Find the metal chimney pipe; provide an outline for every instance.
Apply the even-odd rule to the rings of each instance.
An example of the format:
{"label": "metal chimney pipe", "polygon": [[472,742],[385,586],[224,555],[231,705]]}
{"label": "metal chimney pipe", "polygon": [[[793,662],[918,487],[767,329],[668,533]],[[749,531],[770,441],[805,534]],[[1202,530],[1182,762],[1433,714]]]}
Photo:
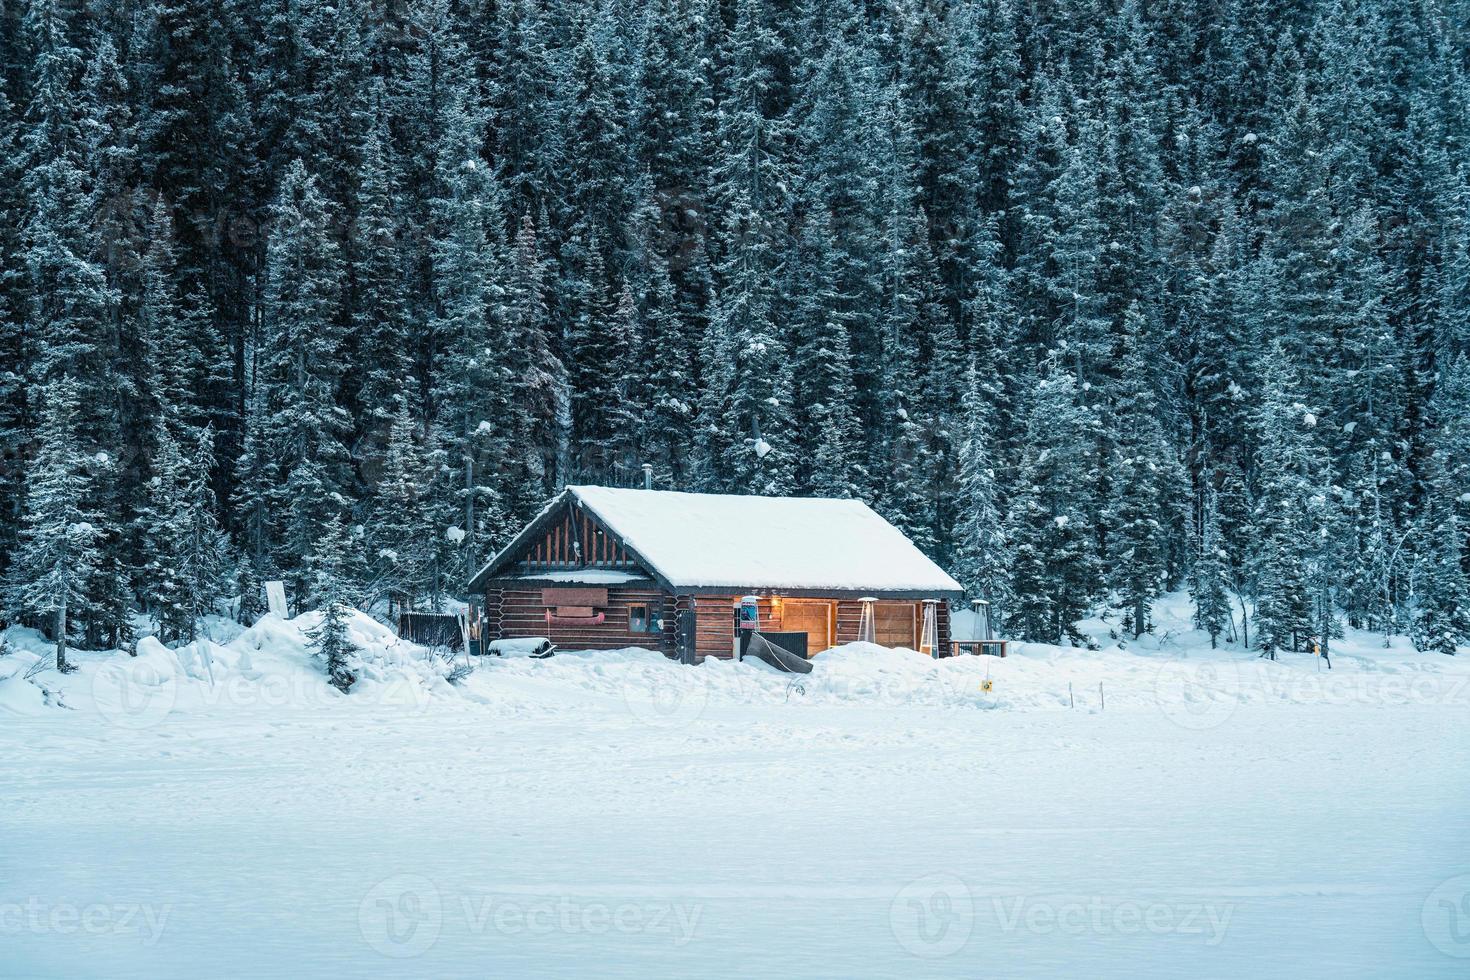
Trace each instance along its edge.
{"label": "metal chimney pipe", "polygon": [[648,490],[652,490],[654,485],[653,480],[653,468],[652,464],[645,463],[641,466],[644,477],[644,489]]}

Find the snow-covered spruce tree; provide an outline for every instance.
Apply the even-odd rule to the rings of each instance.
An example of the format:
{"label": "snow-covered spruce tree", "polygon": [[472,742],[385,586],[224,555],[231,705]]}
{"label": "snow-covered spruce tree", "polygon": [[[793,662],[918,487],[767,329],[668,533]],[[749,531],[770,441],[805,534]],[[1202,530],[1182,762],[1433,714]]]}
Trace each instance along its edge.
{"label": "snow-covered spruce tree", "polygon": [[77,382],[63,376],[48,383],[41,392],[40,421],[37,429],[38,451],[26,477],[25,502],[17,548],[11,558],[5,590],[6,606],[12,615],[45,625],[56,643],[56,668],[64,673],[74,669],[67,659],[69,613],[81,603],[89,579],[96,573],[99,556],[95,546],[99,533],[84,505],[92,482],[76,430],[79,396]]}
{"label": "snow-covered spruce tree", "polygon": [[1203,484],[1207,495],[1213,494],[1215,519],[1219,527],[1219,544],[1226,556],[1225,568],[1229,590],[1240,613],[1241,642],[1248,648],[1251,643],[1251,599],[1255,594],[1255,576],[1258,570],[1254,558],[1258,550],[1252,491],[1247,487],[1245,473],[1233,461],[1221,463],[1210,461],[1204,469]]}
{"label": "snow-covered spruce tree", "polygon": [[886,406],[888,417],[882,431],[885,449],[881,468],[874,475],[875,509],[927,554],[933,554],[939,543],[932,538],[931,503],[926,494],[930,479],[925,469],[929,462],[926,420],[919,414],[916,395],[919,352],[913,345],[886,346],[882,379],[882,403]]}
{"label": "snow-covered spruce tree", "polygon": [[229,543],[216,518],[217,501],[209,480],[215,464],[213,428],[207,425],[195,434],[193,444],[185,447],[184,495],[185,513],[178,555],[178,572],[187,586],[189,618],[181,639],[188,641],[195,637],[200,618],[212,612],[222,595],[230,558]]}
{"label": "snow-covered spruce tree", "polygon": [[175,226],[163,201],[156,202],[148,222],[149,247],[140,259],[139,273],[141,292],[137,313],[137,330],[146,361],[143,372],[155,415],[170,415],[176,437],[189,439],[210,422],[212,416],[221,414],[220,395],[230,382],[231,372],[227,350],[215,326],[215,312],[206,293],[197,288],[182,296],[175,236]]}
{"label": "snow-covered spruce tree", "polygon": [[1217,495],[1212,488],[1207,488],[1202,520],[1200,548],[1190,577],[1190,591],[1195,607],[1195,619],[1197,626],[1209,635],[1212,648],[1216,647],[1219,636],[1223,633],[1232,632],[1233,614],[1230,597],[1228,557],[1221,540]]}
{"label": "snow-covered spruce tree", "polygon": [[[29,437],[25,430],[26,408],[25,370],[28,360],[25,325],[29,282],[24,268],[22,230],[25,205],[21,183],[23,164],[19,143],[20,125],[17,108],[8,97],[5,75],[0,71],[0,456],[15,458]],[[14,547],[23,497],[23,475],[18,468],[0,468],[0,557],[0,577],[4,576],[5,564]]]}
{"label": "snow-covered spruce tree", "polygon": [[[1166,145],[1161,139],[1163,94],[1158,75],[1151,28],[1141,20],[1141,3],[1123,3],[1101,30],[1110,55],[1101,66],[1101,129],[1097,157],[1097,217],[1099,226],[1097,279],[1102,314],[1115,330],[1134,305],[1157,302],[1163,291],[1161,282],[1164,265],[1157,241],[1158,217],[1163,211],[1165,180],[1160,156]],[[1108,364],[1097,365],[1106,375]]]}
{"label": "snow-covered spruce tree", "polygon": [[1079,389],[1086,393],[1109,375],[1111,336],[1099,281],[1105,229],[1097,214],[1100,125],[1084,121],[1054,185],[1056,217],[1042,246],[1051,253],[1046,284],[1058,312],[1053,343],[1065,346],[1065,363],[1076,375]]}
{"label": "snow-covered spruce tree", "polygon": [[1313,566],[1324,555],[1324,535],[1334,516],[1335,503],[1329,498],[1327,461],[1314,437],[1318,419],[1302,402],[1298,370],[1282,343],[1275,344],[1267,356],[1263,400],[1254,418],[1259,440],[1255,464],[1258,491],[1253,512],[1256,552],[1254,556],[1257,641],[1264,655],[1273,659],[1280,649],[1296,650],[1301,642],[1315,634],[1318,625],[1314,615],[1318,593],[1312,587]]}
{"label": "snow-covered spruce tree", "polygon": [[623,42],[621,16],[609,7],[586,5],[568,17],[568,43],[557,63],[559,72],[555,85],[560,126],[557,143],[555,205],[543,230],[543,249],[549,258],[548,299],[554,322],[562,327],[563,339],[559,347],[569,379],[570,435],[566,453],[579,481],[627,481],[627,474],[616,475],[607,452],[614,379],[608,370],[612,352],[601,350],[595,337],[607,335],[624,286],[631,283],[633,266],[641,257],[645,236],[630,230],[641,199],[640,170],[634,163],[640,133],[635,124],[638,79],[637,44]]}
{"label": "snow-covered spruce tree", "polygon": [[1218,218],[1219,225],[1198,287],[1201,294],[1190,325],[1191,342],[1185,356],[1186,381],[1201,432],[1200,457],[1217,461],[1217,466],[1235,466],[1250,454],[1247,440],[1249,407],[1255,403],[1261,378],[1256,368],[1261,314],[1257,304],[1263,286],[1250,275],[1255,267],[1246,253],[1245,230],[1234,208],[1225,204]]}
{"label": "snow-covered spruce tree", "polygon": [[182,538],[186,506],[184,490],[185,466],[177,441],[161,418],[155,426],[150,478],[145,487],[145,505],[137,520],[144,548],[145,562],[139,570],[140,592],[146,607],[157,619],[159,639],[166,644],[183,639],[186,633],[192,632],[193,617],[187,588],[176,566],[177,548]]}
{"label": "snow-covered spruce tree", "polygon": [[1429,439],[1440,473],[1437,481],[1423,480],[1427,493],[1438,496],[1452,507],[1461,533],[1461,538],[1457,545],[1463,553],[1462,566],[1470,575],[1470,354],[1461,354],[1441,371],[1430,406],[1430,421],[1435,426]]}
{"label": "snow-covered spruce tree", "polygon": [[1057,267],[1051,244],[1060,220],[1057,199],[1062,174],[1071,156],[1069,120],[1071,92],[1069,86],[1050,72],[1042,72],[1035,78],[1031,109],[1024,117],[1020,155],[1013,172],[1013,199],[1007,219],[1009,244],[1017,250],[1009,278],[1016,306],[1015,347],[1026,351],[1028,362],[1040,358],[1051,343],[1066,297],[1058,281],[1062,271]]}
{"label": "snow-covered spruce tree", "polygon": [[1054,364],[1052,375],[1039,381],[1030,396],[1024,441],[1026,446],[1005,524],[1014,552],[1010,586],[1015,598],[1006,624],[1011,634],[1030,641],[1056,643],[1067,637],[1075,644],[1084,642],[1076,623],[1087,614],[1100,589],[1103,567],[1098,554],[1098,535],[1093,520],[1097,475],[1093,452],[1096,422],[1092,411],[1081,402],[1074,376]]}
{"label": "snow-covered spruce tree", "polygon": [[253,558],[247,554],[241,554],[235,564],[234,579],[234,588],[238,598],[237,621],[247,627],[252,626],[268,610],[264,595],[264,580],[257,569]]}
{"label": "snow-covered spruce tree", "polygon": [[[809,16],[829,15],[837,22],[822,28],[832,33],[825,54],[803,82],[795,115],[796,156],[801,160],[795,210],[801,216],[795,249],[786,261],[791,312],[794,417],[803,423],[796,428],[798,491],[870,498],[872,448],[863,438],[863,415],[881,386],[880,325],[884,284],[880,217],[884,210],[882,170],[885,158],[868,136],[880,111],[881,91],[871,49],[855,36],[855,8],[832,7]],[[895,192],[912,194],[910,186]]]}
{"label": "snow-covered spruce tree", "polygon": [[616,484],[624,482],[640,471],[643,462],[642,441],[650,397],[646,379],[646,350],[640,313],[630,288],[625,286],[620,293],[603,344],[602,356],[606,358],[613,380],[609,393],[610,402],[605,419],[607,430],[605,457],[610,477]]}
{"label": "snow-covered spruce tree", "polygon": [[351,606],[360,606],[364,596],[363,528],[351,523],[347,514],[338,512],[328,519],[305,559],[305,590],[300,596],[302,608],[326,608],[330,593]]}
{"label": "snow-covered spruce tree", "polygon": [[[496,5],[496,46],[499,84],[492,94],[494,100],[495,142],[504,158],[515,162],[506,175],[507,213],[511,215],[532,214],[541,208],[556,182],[556,159],[559,152],[557,127],[547,125],[551,107],[559,101],[557,53],[552,47],[558,42],[547,8],[534,0],[516,0]],[[450,5],[437,0],[445,9]]]}
{"label": "snow-covered spruce tree", "polygon": [[1342,604],[1352,625],[1390,633],[1395,628],[1407,595],[1407,555],[1402,546],[1409,528],[1415,480],[1407,464],[1413,452],[1405,415],[1408,399],[1405,384],[1408,377],[1402,344],[1390,316],[1392,295],[1398,290],[1376,250],[1380,239],[1377,223],[1367,208],[1360,208],[1341,224],[1336,251],[1337,339],[1327,372],[1340,380],[1329,387],[1328,415],[1334,422],[1325,432],[1328,449],[1336,467],[1336,483],[1344,489],[1345,530],[1342,551]]}
{"label": "snow-covered spruce tree", "polygon": [[[119,399],[125,387],[115,368],[121,356],[113,326],[118,293],[108,282],[106,268],[96,258],[104,252],[89,175],[99,164],[85,128],[92,114],[78,90],[83,53],[75,44],[77,12],[65,4],[46,0],[29,5],[24,22],[33,57],[31,99],[23,148],[29,163],[22,186],[27,206],[24,222],[24,265],[29,275],[27,326],[29,382],[45,400],[58,399],[69,417],[66,452],[76,455],[72,466],[86,465],[90,471],[114,468],[119,456]],[[87,643],[120,642],[129,620],[128,563],[119,480],[91,479],[76,506],[86,513],[90,559],[66,609],[69,620],[84,624]],[[69,394],[49,391],[56,384],[69,386]]]}
{"label": "snow-covered spruce tree", "polygon": [[646,7],[650,15],[643,41],[642,74],[637,116],[640,132],[637,142],[648,168],[650,195],[663,218],[655,235],[645,242],[668,268],[680,316],[696,332],[702,325],[697,315],[705,311],[708,298],[707,228],[711,128],[714,122],[711,96],[714,80],[710,70],[714,63],[710,34],[724,26],[708,0],[654,0]]}
{"label": "snow-covered spruce tree", "polygon": [[733,435],[724,428],[723,409],[729,398],[732,379],[730,366],[733,361],[732,342],[724,319],[716,316],[712,309],[695,349],[695,374],[700,380],[694,395],[694,448],[689,466],[690,488],[698,492],[727,492],[731,484],[730,463],[733,456]]}
{"label": "snow-covered spruce tree", "polygon": [[[429,250],[434,308],[430,324],[437,354],[432,371],[436,430],[442,441],[441,448],[455,475],[440,482],[453,526],[462,528],[456,573],[467,577],[503,534],[508,514],[502,483],[516,475],[510,457],[522,431],[511,400],[511,351],[499,329],[504,268],[501,194],[492,171],[480,157],[485,125],[469,77],[450,69],[456,87],[446,95],[440,116],[441,140],[436,150]],[[419,531],[434,539],[434,529],[424,526]],[[463,53],[463,47],[455,41],[449,51]]]}
{"label": "snow-covered spruce tree", "polygon": [[569,410],[567,372],[553,345],[553,328],[545,296],[546,261],[539,250],[535,223],[529,214],[524,216],[512,247],[504,312],[504,337],[511,355],[510,376],[515,379],[511,404],[511,437],[518,463],[506,479],[512,512],[523,518],[550,494],[564,474],[559,470],[566,457]]}
{"label": "snow-covered spruce tree", "polygon": [[614,317],[617,301],[603,261],[603,246],[594,226],[582,220],[574,226],[571,239],[561,245],[561,274],[551,294],[554,321],[563,324],[561,346],[566,352],[570,426],[567,436],[572,451],[568,481],[594,483],[611,481],[614,466],[609,445],[618,378],[613,369],[619,353],[611,348],[617,339],[614,333]]}
{"label": "snow-covered spruce tree", "polygon": [[1179,503],[1184,494],[1184,482],[1161,424],[1161,406],[1154,392],[1150,360],[1143,351],[1143,315],[1136,305],[1127,311],[1115,359],[1116,379],[1108,384],[1111,458],[1107,462],[1107,484],[1110,496],[1104,510],[1109,585],[1125,609],[1124,624],[1136,638],[1151,628],[1150,612],[1152,603],[1164,590],[1171,540],[1183,532]]}
{"label": "snow-covered spruce tree", "polygon": [[265,343],[256,353],[256,384],[262,386],[264,418],[258,418],[263,448],[284,479],[271,481],[265,492],[263,520],[267,545],[279,570],[294,579],[297,596],[305,590],[303,564],[328,517],[339,509],[350,480],[349,455],[344,440],[351,422],[336,397],[346,367],[341,356],[342,325],[340,310],[343,267],[335,226],[335,213],[300,161],[293,161],[284,176],[271,212],[274,223],[267,248],[266,290],[262,309]]}
{"label": "snow-covered spruce tree", "polygon": [[1333,276],[1332,253],[1339,244],[1332,232],[1334,221],[1329,196],[1330,177],[1320,150],[1322,144],[1321,119],[1308,91],[1305,72],[1298,72],[1280,95],[1282,117],[1268,146],[1267,169],[1273,195],[1272,219],[1260,253],[1271,286],[1265,299],[1270,333],[1304,373],[1298,382],[1298,397],[1320,411],[1332,402],[1334,373],[1324,369],[1333,363],[1332,339],[1340,334],[1344,313]]}
{"label": "snow-covered spruce tree", "polygon": [[877,356],[855,359],[856,411],[866,428],[863,464],[869,477],[873,507],[930,555],[939,544],[927,535],[932,531],[928,491],[926,421],[919,415],[919,391],[922,355],[917,327],[925,301],[934,300],[936,279],[927,242],[927,230],[918,201],[917,176],[918,143],[897,85],[890,85],[879,96],[874,124],[879,133],[877,251],[874,263],[880,292],[873,318],[873,336],[866,341]]}
{"label": "snow-covered spruce tree", "polygon": [[1413,614],[1412,638],[1417,649],[1454,655],[1459,646],[1470,642],[1470,586],[1461,564],[1464,556],[1459,543],[1463,535],[1452,509],[1443,501],[1433,500],[1421,519],[1421,545]]}
{"label": "snow-covered spruce tree", "polygon": [[357,586],[346,558],[354,547],[347,527],[338,514],[324,525],[321,536],[315,544],[309,563],[312,568],[310,602],[321,610],[322,620],[317,626],[306,631],[310,639],[309,646],[322,662],[331,684],[345,694],[356,680],[352,662],[356,650],[349,633],[348,618],[357,598]]}
{"label": "snow-covered spruce tree", "polygon": [[1465,420],[1451,414],[1465,396],[1465,362],[1462,357],[1451,368],[1435,396],[1436,418],[1440,426],[1434,435],[1434,450],[1424,466],[1424,503],[1417,530],[1416,553],[1417,559],[1411,636],[1418,649],[1454,654],[1459,644],[1470,642],[1470,577],[1466,572],[1466,532],[1459,519],[1459,510],[1466,506],[1464,446]]}
{"label": "snow-covered spruce tree", "polygon": [[367,103],[369,62],[364,35],[367,4],[305,5],[287,3],[269,5],[259,13],[256,42],[259,70],[270,73],[262,91],[253,92],[256,151],[268,161],[268,172],[277,177],[289,171],[294,161],[308,163],[318,190],[336,210],[349,206],[357,152],[369,122]]}
{"label": "snow-covered spruce tree", "polygon": [[400,397],[383,457],[382,470],[373,491],[373,502],[365,532],[366,593],[362,600],[369,609],[381,596],[387,596],[410,607],[421,597],[435,595],[441,586],[436,580],[436,527],[433,518],[433,479],[416,437],[412,415]]}
{"label": "snow-covered spruce tree", "polygon": [[976,364],[972,361],[966,373],[966,415],[959,455],[957,482],[954,568],[969,597],[989,601],[995,622],[1004,622],[1012,604],[1009,574],[1014,558],[999,505],[992,453],[992,433],[989,421],[990,409],[986,401]]}
{"label": "snow-covered spruce tree", "polygon": [[347,372],[342,396],[353,416],[355,453],[369,469],[381,461],[398,399],[412,397],[415,339],[408,326],[404,258],[398,240],[401,226],[396,201],[398,190],[391,162],[386,93],[379,79],[368,100],[375,109],[373,127],[366,132],[356,178],[355,213],[345,255],[346,290],[344,300],[351,322],[350,348],[361,367]]}
{"label": "snow-covered spruce tree", "polygon": [[921,357],[916,405],[923,427],[925,464],[919,472],[923,479],[923,494],[928,502],[925,517],[927,527],[926,536],[936,544],[927,554],[944,564],[952,559],[954,481],[958,463],[958,448],[963,436],[961,424],[965,362],[957,331],[955,317],[943,292],[937,264],[926,248],[920,250],[920,267],[934,269],[934,275],[925,277],[921,289],[920,317],[910,341],[916,344]]}
{"label": "snow-covered spruce tree", "polygon": [[711,364],[708,370],[729,375],[727,394],[717,416],[706,417],[703,423],[723,430],[724,468],[732,491],[781,495],[791,492],[794,473],[789,356],[776,321],[777,247],[786,210],[789,176],[783,163],[787,124],[777,103],[778,82],[771,65],[781,57],[782,39],[771,23],[771,10],[763,0],[740,0],[722,80],[718,134],[719,165],[714,178],[719,212],[723,215],[717,255],[717,297],[712,326],[728,341],[729,362]]}
{"label": "snow-covered spruce tree", "polygon": [[691,467],[689,449],[694,443],[694,419],[700,393],[696,384],[693,351],[679,316],[674,284],[666,263],[654,257],[647,292],[641,297],[643,334],[644,340],[636,352],[643,403],[641,418],[643,427],[638,440],[643,449],[644,461],[652,464],[661,486],[685,488]]}
{"label": "snow-covered spruce tree", "polygon": [[959,318],[965,293],[964,280],[973,257],[969,248],[978,213],[977,197],[983,190],[976,150],[979,100],[985,93],[973,76],[975,65],[974,37],[967,28],[977,15],[973,8],[924,3],[907,4],[896,28],[899,33],[897,83],[903,113],[912,125],[918,151],[916,158],[916,206],[927,216],[925,248],[929,251],[944,315],[952,324]]}
{"label": "snow-covered spruce tree", "polygon": [[861,465],[861,433],[854,410],[855,395],[850,335],[845,323],[851,299],[841,295],[836,252],[830,243],[831,228],[824,212],[818,211],[803,231],[799,252],[806,274],[795,291],[793,359],[793,397],[796,416],[806,422],[797,428],[799,458],[796,470],[798,488],[819,496],[842,497],[861,496],[864,481]]}
{"label": "snow-covered spruce tree", "polygon": [[[631,45],[621,42],[619,16],[608,6],[583,5],[568,14],[569,47],[557,61],[559,71],[555,86],[561,123],[557,136],[557,196],[573,230],[566,238],[597,250],[610,278],[616,279],[622,265],[620,233],[634,204],[629,180],[635,173],[631,157],[637,133],[631,127],[630,87],[636,79],[636,67],[630,61]],[[599,302],[610,310],[616,301],[616,291],[603,282]],[[578,292],[574,289],[558,289],[554,305]],[[569,329],[578,317],[562,313]],[[588,285],[597,285],[595,274]]]}
{"label": "snow-covered spruce tree", "polygon": [[873,462],[887,471],[875,479],[882,513],[910,535],[925,553],[947,562],[951,520],[949,501],[959,439],[951,420],[958,419],[964,364],[954,324],[945,303],[937,263],[926,238],[928,222],[921,208],[904,212],[892,222],[891,232],[900,236],[891,245],[899,254],[891,257],[885,269],[890,291],[881,315],[884,370],[881,393],[886,425],[880,426],[885,452]]}
{"label": "snow-covered spruce tree", "polygon": [[[234,500],[237,540],[253,573],[273,578],[273,568],[269,553],[271,529],[269,523],[272,490],[280,478],[279,463],[268,442],[268,428],[270,421],[266,404],[266,384],[258,382],[245,394],[242,449],[234,469],[236,491]],[[254,361],[263,360],[263,354],[257,350]]]}
{"label": "snow-covered spruce tree", "polygon": [[221,592],[227,556],[227,543],[214,518],[215,499],[208,480],[214,463],[212,430],[206,427],[191,437],[195,440],[185,454],[164,419],[157,426],[151,478],[146,488],[146,506],[139,520],[148,561],[140,571],[143,582],[142,591],[157,618],[162,642],[193,642],[200,619],[212,609]]}

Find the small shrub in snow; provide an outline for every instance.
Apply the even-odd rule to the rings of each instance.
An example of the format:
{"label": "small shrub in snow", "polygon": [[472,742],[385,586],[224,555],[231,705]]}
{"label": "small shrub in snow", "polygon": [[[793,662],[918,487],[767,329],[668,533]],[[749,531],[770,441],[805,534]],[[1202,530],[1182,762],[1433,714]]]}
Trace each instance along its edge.
{"label": "small shrub in snow", "polygon": [[347,611],[341,602],[331,602],[325,609],[321,622],[317,627],[306,631],[311,640],[309,646],[324,663],[331,684],[345,694],[357,679],[349,664],[356,651],[348,635]]}

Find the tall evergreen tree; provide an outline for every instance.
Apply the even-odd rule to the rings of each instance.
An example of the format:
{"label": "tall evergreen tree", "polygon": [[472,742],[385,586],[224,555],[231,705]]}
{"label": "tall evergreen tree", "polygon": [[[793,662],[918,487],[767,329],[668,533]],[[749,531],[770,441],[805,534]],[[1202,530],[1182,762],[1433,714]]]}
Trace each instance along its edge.
{"label": "tall evergreen tree", "polygon": [[196,636],[200,619],[211,612],[222,591],[227,556],[225,539],[215,520],[213,495],[208,480],[213,464],[212,431],[205,427],[187,448],[181,447],[165,421],[159,421],[151,477],[147,489],[147,505],[140,516],[148,561],[141,571],[145,583],[143,591],[159,624],[159,637],[165,642],[192,642]]}
{"label": "tall evergreen tree", "polygon": [[523,517],[564,480],[569,424],[569,404],[566,371],[553,346],[553,332],[545,294],[546,261],[539,251],[536,227],[530,215],[524,215],[510,255],[505,306],[505,341],[512,354],[511,377],[517,379],[511,405],[514,443],[520,462],[510,475],[515,511]]}
{"label": "tall evergreen tree", "polygon": [[334,234],[335,213],[300,160],[287,169],[273,207],[273,227],[267,252],[266,292],[263,303],[264,338],[256,353],[255,382],[263,394],[260,441],[280,479],[271,480],[262,503],[265,541],[279,570],[294,579],[299,597],[305,591],[304,562],[327,521],[349,504],[350,462],[345,440],[351,423],[337,396],[346,367],[340,357],[343,332],[340,311],[342,276],[341,248]]}
{"label": "tall evergreen tree", "polygon": [[1445,474],[1441,463],[1436,459],[1431,468],[1431,486],[1433,493],[1421,519],[1422,546],[1412,630],[1413,640],[1417,649],[1454,655],[1459,646],[1470,641],[1470,582],[1464,570],[1464,532],[1444,491]]}
{"label": "tall evergreen tree", "polygon": [[1219,636],[1233,626],[1233,615],[1230,602],[1229,587],[1228,555],[1222,544],[1217,498],[1211,490],[1208,496],[1203,512],[1200,548],[1192,573],[1190,591],[1195,605],[1197,626],[1209,635],[1212,649],[1216,647]]}
{"label": "tall evergreen tree", "polygon": [[994,444],[989,418],[990,408],[986,402],[977,365],[972,361],[966,373],[966,418],[958,465],[955,565],[957,575],[970,597],[988,601],[996,621],[1004,621],[1014,601],[1008,574],[1014,559],[1001,511],[993,456]]}
{"label": "tall evergreen tree", "polygon": [[1154,392],[1150,361],[1143,349],[1143,316],[1136,306],[1127,312],[1116,358],[1118,380],[1112,385],[1115,395],[1109,407],[1112,457],[1107,462],[1109,499],[1105,508],[1105,543],[1107,548],[1109,582],[1125,610],[1125,622],[1135,638],[1151,628],[1151,604],[1166,588],[1171,539],[1180,536],[1182,517],[1180,504],[1185,492],[1181,473],[1160,422],[1160,404]]}
{"label": "tall evergreen tree", "polygon": [[96,545],[100,532],[85,504],[93,480],[77,432],[79,392],[75,381],[64,377],[47,384],[37,432],[39,447],[26,481],[24,510],[18,545],[9,565],[5,603],[11,614],[44,623],[55,643],[55,667],[64,673],[74,669],[67,659],[68,637],[73,624],[70,615],[88,595],[87,586],[96,573],[99,560]]}
{"label": "tall evergreen tree", "polygon": [[442,141],[435,159],[436,192],[431,205],[434,232],[430,247],[435,308],[431,326],[435,341],[433,396],[438,430],[457,477],[452,483],[456,525],[463,531],[460,571],[469,576],[507,529],[506,492],[496,484],[512,475],[511,453],[520,436],[509,394],[511,383],[507,331],[502,319],[503,227],[499,186],[479,152],[485,131],[470,88],[462,88],[445,99]]}
{"label": "tall evergreen tree", "polygon": [[1335,504],[1328,497],[1326,460],[1315,440],[1319,418],[1300,400],[1302,394],[1298,370],[1284,346],[1278,343],[1268,356],[1264,398],[1258,410],[1256,423],[1260,441],[1255,464],[1259,489],[1253,513],[1259,550],[1253,558],[1256,565],[1256,632],[1263,654],[1274,659],[1279,650],[1298,650],[1301,643],[1316,633],[1315,596],[1311,583],[1315,565],[1322,560]]}
{"label": "tall evergreen tree", "polygon": [[726,58],[726,75],[722,82],[720,126],[717,135],[721,163],[715,175],[718,204],[724,218],[720,236],[717,299],[711,328],[724,340],[718,358],[707,364],[705,372],[729,376],[728,386],[717,416],[708,417],[704,423],[726,432],[719,469],[728,474],[730,490],[781,495],[790,491],[794,479],[789,361],[776,320],[777,237],[785,221],[789,177],[784,163],[786,127],[778,102],[779,86],[771,68],[782,44],[764,0],[740,0]]}
{"label": "tall evergreen tree", "polygon": [[1097,550],[1098,535],[1091,516],[1095,511],[1096,464],[1092,459],[1095,421],[1092,411],[1081,401],[1075,378],[1059,368],[1038,383],[1028,405],[1025,441],[1027,447],[1013,491],[1005,527],[1014,551],[1011,584],[1015,602],[1006,624],[1020,638],[1053,644],[1065,638],[1075,643],[1084,642],[1076,623],[1088,613],[1097,595],[1102,564]]}

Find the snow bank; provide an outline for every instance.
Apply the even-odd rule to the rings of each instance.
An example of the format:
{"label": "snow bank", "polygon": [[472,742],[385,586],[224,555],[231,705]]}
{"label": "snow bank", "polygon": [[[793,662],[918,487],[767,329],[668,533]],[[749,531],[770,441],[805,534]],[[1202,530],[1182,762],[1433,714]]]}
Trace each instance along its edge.
{"label": "snow bank", "polygon": [[32,714],[50,704],[102,715],[107,721],[128,728],[146,728],[173,714],[249,708],[292,710],[326,708],[339,704],[421,708],[434,698],[459,696],[447,679],[454,665],[433,651],[398,638],[390,628],[355,610],[348,620],[349,635],[357,650],[349,665],[358,679],[346,697],[330,685],[310,646],[309,631],[320,623],[321,613],[309,612],[288,621],[268,615],[243,632],[221,621],[208,623],[205,632],[224,641],[205,638],[171,649],[149,635],[138,640],[135,653],[70,651],[69,657],[79,668],[67,676],[45,668],[28,679],[24,675],[39,661],[51,664],[53,647],[38,631],[12,627],[3,634],[15,653],[0,659],[0,710]]}
{"label": "snow bank", "polygon": [[1402,637],[1385,646],[1381,635],[1352,632],[1334,644],[1332,666],[1305,654],[1284,654],[1278,662],[1265,661],[1236,644],[1210,650],[1207,639],[1189,626],[1187,597],[1170,596],[1156,607],[1157,632],[1137,640],[1115,637],[1106,619],[1085,622],[1099,650],[1012,642],[1008,658],[968,656],[935,660],[914,651],[853,643],[817,654],[809,675],[784,674],[758,661],[709,660],[698,666],[681,665],[652,650],[560,651],[548,659],[532,658],[537,641],[502,641],[503,656],[475,657],[473,673],[448,682],[456,664],[405,639],[363,613],[353,614],[348,631],[359,652],[351,666],[358,680],[346,697],[330,686],[310,649],[307,632],[321,621],[317,612],[288,621],[268,616],[246,631],[212,622],[208,638],[171,650],[150,637],[139,641],[136,656],[74,652],[80,671],[64,677],[49,669],[24,677],[33,666],[51,661],[51,645],[36,631],[13,628],[5,634],[14,653],[0,659],[0,711],[15,714],[53,713],[59,707],[100,714],[119,726],[147,727],[173,714],[260,707],[277,710],[383,708],[393,712],[484,706],[505,714],[554,716],[614,710],[645,724],[679,725],[709,710],[741,711],[746,705],[806,705],[958,711],[1159,710],[1188,729],[1218,725],[1243,704],[1470,703],[1470,658],[1418,653]]}

